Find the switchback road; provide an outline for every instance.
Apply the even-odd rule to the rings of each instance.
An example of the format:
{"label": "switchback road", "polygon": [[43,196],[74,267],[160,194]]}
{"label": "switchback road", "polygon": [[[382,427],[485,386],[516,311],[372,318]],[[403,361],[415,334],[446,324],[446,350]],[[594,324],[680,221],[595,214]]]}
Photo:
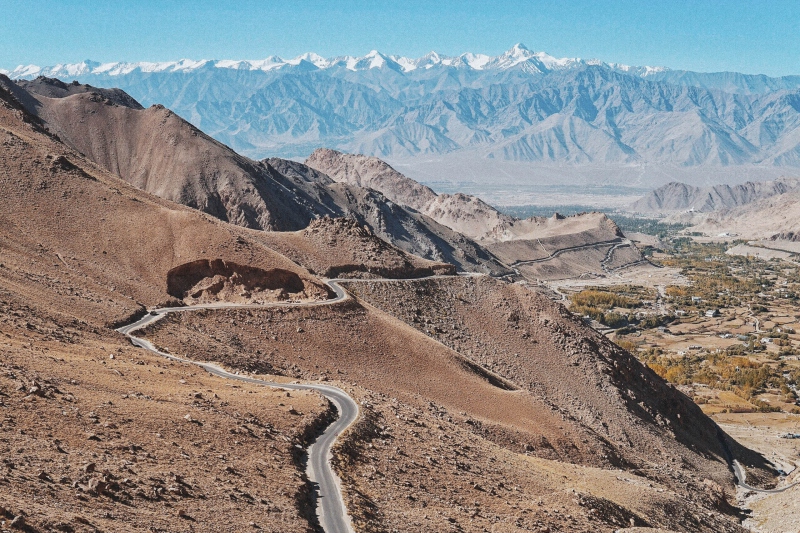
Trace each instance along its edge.
{"label": "switchback road", "polygon": [[133,344],[174,361],[197,365],[213,375],[223,378],[261,385],[293,390],[313,390],[319,392],[333,403],[338,410],[339,416],[317,439],[308,449],[307,475],[309,480],[317,486],[317,513],[321,526],[326,533],[352,533],[353,529],[343,499],[338,478],[331,468],[330,461],[331,455],[330,450],[337,437],[358,418],[359,410],[357,403],[344,391],[336,387],[318,384],[281,383],[258,379],[231,373],[212,363],[195,361],[159,351],[150,341],[132,335],[137,331],[171,313],[233,308],[307,307],[329,305],[344,300],[349,297],[342,287],[337,284],[338,279],[325,282],[336,293],[334,298],[318,302],[280,302],[265,304],[213,304],[155,309],[137,321],[116,330],[127,336]]}

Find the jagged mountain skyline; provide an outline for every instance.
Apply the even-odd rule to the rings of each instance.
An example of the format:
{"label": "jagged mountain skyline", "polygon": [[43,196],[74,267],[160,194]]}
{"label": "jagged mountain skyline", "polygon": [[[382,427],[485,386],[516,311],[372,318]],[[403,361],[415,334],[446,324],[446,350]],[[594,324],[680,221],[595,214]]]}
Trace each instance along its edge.
{"label": "jagged mountain skyline", "polygon": [[48,77],[75,76],[91,74],[123,75],[138,70],[145,72],[187,72],[209,66],[228,69],[269,71],[285,67],[295,67],[324,69],[342,67],[352,71],[386,68],[403,72],[440,66],[478,70],[504,70],[525,63],[526,70],[533,72],[542,72],[572,68],[584,65],[600,65],[645,76],[671,70],[665,66],[633,66],[620,63],[609,63],[593,58],[565,57],[557,58],[544,51],[535,51],[521,43],[517,43],[504,53],[494,56],[482,53],[465,52],[456,56],[442,54],[434,50],[417,58],[394,54],[386,54],[374,49],[363,56],[341,55],[326,58],[314,52],[307,52],[287,60],[274,54],[262,59],[251,60],[237,59],[202,59],[198,60],[185,58],[173,61],[149,62],[100,62],[89,59],[74,63],[60,63],[50,66],[41,66],[33,64],[22,64],[13,69],[0,69],[0,73],[16,79],[43,75]]}
{"label": "jagged mountain skyline", "polygon": [[[470,54],[449,57],[431,54],[413,60],[374,52],[362,57],[323,58],[309,53],[287,61],[276,57],[260,61],[215,60],[156,63],[93,63],[19,68],[11,77],[31,79],[41,74],[100,87],[121,87],[144,105],[163,104],[228,146],[252,158],[278,157],[303,158],[321,147],[380,157],[395,162],[441,159],[475,162],[488,180],[503,163],[522,164],[517,176],[540,175],[542,166],[585,170],[619,184],[630,183],[631,173],[636,173],[638,186],[649,187],[685,178],[686,169],[718,169],[714,182],[775,178],[782,168],[800,168],[800,75],[775,78],[734,73],[699,73],[651,67],[636,67],[575,58],[558,58],[517,45],[497,56]],[[461,174],[449,176],[439,165],[436,176],[457,180]]]}

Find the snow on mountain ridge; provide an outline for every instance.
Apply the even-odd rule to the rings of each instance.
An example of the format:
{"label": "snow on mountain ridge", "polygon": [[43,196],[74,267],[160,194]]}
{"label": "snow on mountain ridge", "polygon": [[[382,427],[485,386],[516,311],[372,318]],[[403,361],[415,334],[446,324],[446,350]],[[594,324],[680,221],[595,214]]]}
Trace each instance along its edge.
{"label": "snow on mountain ridge", "polygon": [[419,69],[429,69],[438,66],[479,70],[503,70],[519,67],[531,72],[566,69],[589,64],[605,65],[621,71],[635,71],[641,75],[668,70],[664,67],[632,67],[614,63],[608,64],[595,60],[586,61],[579,58],[556,58],[544,52],[534,52],[519,43],[499,56],[465,53],[458,56],[445,56],[433,51],[420,58],[410,58],[396,55],[388,56],[374,49],[364,56],[344,56],[325,58],[315,53],[306,53],[288,60],[273,55],[261,60],[200,60],[182,59],[177,61],[155,62],[115,62],[101,63],[90,61],[69,64],[63,63],[52,66],[20,65],[12,70],[0,70],[13,78],[31,78],[42,75],[53,77],[73,77],[90,74],[104,74],[110,76],[126,75],[136,70],[149,73],[160,72],[187,72],[198,69],[210,64],[216,68],[266,71],[305,64],[321,69],[327,69],[342,66],[352,71],[389,68],[406,73]]}
{"label": "snow on mountain ridge", "polygon": [[[285,64],[294,65],[298,65],[302,61],[306,61],[321,69],[326,68],[330,65],[330,61],[317,54],[312,52],[313,53],[306,53],[299,56],[290,60],[284,61]],[[219,62],[217,62],[216,66],[219,67]]]}
{"label": "snow on mountain ridge", "polygon": [[68,81],[76,79],[96,87],[119,87],[145,106],[161,103],[201,128],[215,132],[216,139],[253,158],[268,155],[299,157],[320,146],[396,159],[455,152],[480,160],[491,159],[545,165],[631,165],[685,167],[758,165],[764,169],[780,166],[800,167],[800,76],[773,78],[732,73],[702,73],[604,63],[596,59],[558,58],[517,45],[499,56],[468,54],[447,57],[433,51],[417,59],[385,55],[374,49],[364,56],[326,58],[310,53],[288,60],[275,56],[253,61],[215,60],[185,60],[155,63],[99,63],[88,61],[42,69],[36,66],[20,67],[11,77],[46,75]]}

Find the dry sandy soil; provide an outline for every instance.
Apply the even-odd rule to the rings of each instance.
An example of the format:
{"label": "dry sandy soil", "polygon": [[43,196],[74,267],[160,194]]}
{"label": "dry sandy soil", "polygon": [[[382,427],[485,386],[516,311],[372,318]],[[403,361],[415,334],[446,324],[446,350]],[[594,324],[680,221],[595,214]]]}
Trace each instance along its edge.
{"label": "dry sandy soil", "polygon": [[0,454],[0,518],[6,525],[21,515],[31,531],[241,531],[255,528],[275,532],[308,531],[309,508],[297,504],[307,501],[304,471],[294,445],[303,445],[333,413],[326,400],[313,393],[286,392],[212,378],[196,367],[163,361],[134,348],[118,336],[106,331],[91,332],[79,327],[70,332],[69,343],[47,332],[61,329],[36,315],[36,310],[9,304],[4,295],[0,300],[5,318],[0,325]]}
{"label": "dry sandy soil", "polygon": [[0,500],[2,527],[33,531],[240,531],[257,527],[273,531],[309,531],[306,481],[294,445],[303,445],[331,413],[331,407],[317,394],[277,392],[210,377],[195,369],[148,356],[108,327],[154,306],[178,300],[169,290],[173,270],[194,261],[215,258],[257,268],[277,279],[291,279],[290,294],[297,299],[326,299],[329,293],[302,268],[248,237],[252,233],[146,194],[93,165],[46,133],[40,124],[0,90],[0,187],[4,192],[0,221]]}
{"label": "dry sandy soil", "polygon": [[[331,413],[330,406],[315,394],[286,393],[219,380],[190,367],[147,356],[109,328],[158,305],[219,299],[319,301],[329,293],[307,269],[265,245],[262,235],[141,192],[61,143],[0,88],[0,186],[5,193],[0,219],[0,503],[6,526],[29,531],[314,531],[299,452]],[[739,532],[732,482],[715,426],[690,401],[627,354],[544,297],[519,286],[484,278],[449,277],[420,281],[350,283],[360,298],[322,307],[220,310],[169,315],[144,332],[161,348],[195,359],[219,361],[231,369],[340,384],[363,404],[363,416],[336,449],[336,464],[351,514],[360,531],[609,531],[628,526],[655,526],[682,531]],[[328,233],[329,228],[315,235],[289,237],[310,242],[299,249],[316,272],[352,263],[347,254],[311,253],[314,239],[372,243],[369,235]],[[755,484],[770,477],[761,458],[730,441]],[[438,268],[434,264],[415,262],[389,249],[376,249],[365,265],[409,261],[412,268]]]}

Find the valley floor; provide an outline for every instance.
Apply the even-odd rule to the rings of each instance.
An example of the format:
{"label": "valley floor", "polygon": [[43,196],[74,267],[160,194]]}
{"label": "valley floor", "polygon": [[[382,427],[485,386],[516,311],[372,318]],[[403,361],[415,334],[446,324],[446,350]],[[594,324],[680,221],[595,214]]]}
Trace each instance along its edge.
{"label": "valley floor", "polygon": [[746,447],[759,452],[785,474],[775,488],[790,487],[782,493],[757,493],[739,488],[737,495],[739,505],[750,513],[744,525],[760,533],[788,533],[800,529],[799,486],[792,485],[800,479],[800,411],[796,388],[800,374],[798,355],[800,351],[800,312],[795,294],[799,288],[796,257],[797,243],[760,242],[728,244],[703,238],[679,243],[667,253],[656,253],[656,262],[666,266],[649,270],[641,268],[600,279],[548,282],[544,288],[552,291],[551,297],[565,302],[585,314],[584,307],[575,307],[590,297],[599,302],[605,294],[613,304],[601,309],[605,321],[611,313],[624,319],[613,327],[586,318],[594,327],[635,354],[689,396],[733,438]]}

